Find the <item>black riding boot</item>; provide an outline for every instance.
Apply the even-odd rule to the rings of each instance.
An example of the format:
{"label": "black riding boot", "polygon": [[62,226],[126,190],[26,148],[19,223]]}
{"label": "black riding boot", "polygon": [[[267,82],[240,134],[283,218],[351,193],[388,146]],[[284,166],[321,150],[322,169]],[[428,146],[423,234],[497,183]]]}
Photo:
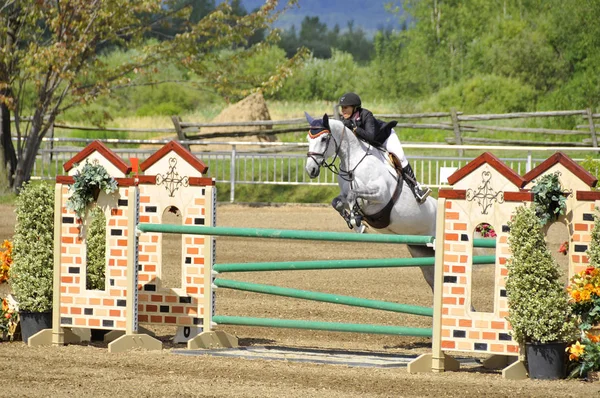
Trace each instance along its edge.
{"label": "black riding boot", "polygon": [[408,185],[413,193],[416,199],[419,204],[423,204],[431,193],[431,189],[428,187],[421,187],[417,181],[411,166],[409,163],[408,165],[403,168],[402,169],[403,176],[405,181]]}

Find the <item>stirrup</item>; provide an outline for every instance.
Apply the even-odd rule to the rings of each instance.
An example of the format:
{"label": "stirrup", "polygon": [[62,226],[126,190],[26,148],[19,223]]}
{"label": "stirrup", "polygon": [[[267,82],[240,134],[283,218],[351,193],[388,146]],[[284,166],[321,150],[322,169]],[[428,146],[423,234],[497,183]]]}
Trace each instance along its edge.
{"label": "stirrup", "polygon": [[431,193],[431,189],[428,187],[424,187],[424,188],[418,185],[416,185],[414,193],[418,203],[421,204],[425,203],[426,199],[428,198]]}

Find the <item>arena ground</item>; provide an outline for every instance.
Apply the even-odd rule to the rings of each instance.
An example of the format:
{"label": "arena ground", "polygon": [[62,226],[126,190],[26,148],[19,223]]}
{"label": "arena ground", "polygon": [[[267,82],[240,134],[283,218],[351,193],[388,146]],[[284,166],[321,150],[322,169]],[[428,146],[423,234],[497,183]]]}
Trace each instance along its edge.
{"label": "arena ground", "polygon": [[[57,396],[216,397],[381,397],[422,396],[452,397],[475,396],[574,397],[597,396],[600,392],[600,384],[577,381],[511,381],[502,379],[500,372],[486,370],[474,362],[459,371],[440,374],[408,374],[405,368],[375,368],[207,356],[185,356],[172,354],[172,349],[184,349],[185,345],[172,343],[173,328],[151,327],[164,343],[164,349],[156,353],[138,350],[121,354],[109,354],[104,343],[88,343],[58,347],[28,348],[22,342],[0,343],[0,370],[4,384],[0,396]],[[231,274],[226,277],[240,280],[419,305],[431,305],[432,293],[417,269],[401,269],[273,272]],[[429,327],[431,320],[427,318],[256,294],[224,290],[217,291],[217,313],[223,315],[244,315],[260,317],[287,318]],[[271,346],[281,348],[342,350],[415,356],[431,350],[430,338],[420,338],[297,330],[229,326],[221,328],[239,337],[241,345],[249,347]],[[219,237],[217,241],[217,263],[407,256],[406,248],[388,245],[324,242],[258,240]],[[229,205],[218,205],[217,225],[226,226],[347,231],[347,227],[332,209],[320,206],[282,206],[276,207]],[[0,230],[0,239],[11,239],[14,228],[14,207],[0,206],[4,215]],[[548,242],[557,246],[561,237]],[[483,286],[480,293],[483,298],[488,287]]]}

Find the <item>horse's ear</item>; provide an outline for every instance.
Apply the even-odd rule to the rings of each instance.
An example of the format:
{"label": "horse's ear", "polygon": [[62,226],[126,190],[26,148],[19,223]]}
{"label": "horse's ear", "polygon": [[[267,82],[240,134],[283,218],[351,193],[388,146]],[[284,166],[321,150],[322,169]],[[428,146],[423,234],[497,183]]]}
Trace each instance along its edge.
{"label": "horse's ear", "polygon": [[306,118],[310,125],[311,124],[312,126],[312,123],[315,119],[312,117],[305,111],[304,113]]}
{"label": "horse's ear", "polygon": [[324,129],[330,130],[329,119],[328,115],[326,114],[324,114],[323,119],[323,126],[326,128]]}

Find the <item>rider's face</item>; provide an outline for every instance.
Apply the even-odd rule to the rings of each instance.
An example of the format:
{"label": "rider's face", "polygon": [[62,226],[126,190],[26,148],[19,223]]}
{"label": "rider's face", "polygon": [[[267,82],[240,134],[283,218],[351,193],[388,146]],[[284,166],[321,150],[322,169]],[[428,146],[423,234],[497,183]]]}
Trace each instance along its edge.
{"label": "rider's face", "polygon": [[345,119],[349,119],[352,115],[354,111],[354,107],[352,106],[341,106],[341,111],[344,118]]}

